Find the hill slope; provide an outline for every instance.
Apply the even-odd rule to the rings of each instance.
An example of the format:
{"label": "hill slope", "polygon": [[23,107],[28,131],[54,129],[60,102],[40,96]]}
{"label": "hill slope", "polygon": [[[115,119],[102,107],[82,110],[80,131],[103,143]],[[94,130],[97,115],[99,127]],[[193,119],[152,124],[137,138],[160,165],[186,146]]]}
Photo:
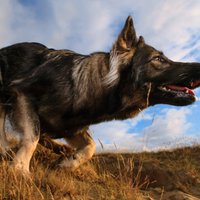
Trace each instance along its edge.
{"label": "hill slope", "polygon": [[68,172],[64,169],[60,169],[52,168],[59,158],[59,156],[44,148],[39,146],[31,162],[31,173],[30,177],[25,177],[13,170],[8,165],[8,161],[4,159],[0,162],[0,199],[13,200],[21,200],[25,199],[30,200],[37,200],[41,199],[50,200],[69,200],[67,199],[84,200],[134,200],[152,199],[159,200],[184,200],[182,199],[191,200],[200,199],[200,146],[195,146],[191,148],[182,148],[171,151],[164,151],[156,153],[124,154],[101,154],[97,155],[88,163],[84,165],[74,172]]}

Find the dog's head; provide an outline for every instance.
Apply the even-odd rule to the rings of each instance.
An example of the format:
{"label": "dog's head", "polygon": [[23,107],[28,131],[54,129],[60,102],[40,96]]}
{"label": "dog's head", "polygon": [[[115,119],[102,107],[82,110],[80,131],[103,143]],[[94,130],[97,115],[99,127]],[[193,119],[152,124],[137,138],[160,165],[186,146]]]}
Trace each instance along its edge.
{"label": "dog's head", "polygon": [[126,21],[125,25],[113,47],[110,53],[110,70],[105,78],[105,82],[108,87],[118,87],[119,93],[123,94],[128,104],[136,102],[135,98],[142,100],[149,105],[146,106],[158,104],[168,104],[182,106],[192,104],[195,100],[195,96],[193,89],[200,85],[200,64],[196,63],[187,63],[175,62],[169,59],[160,51],[146,44],[142,36],[137,38],[134,27],[132,18],[129,16]]}

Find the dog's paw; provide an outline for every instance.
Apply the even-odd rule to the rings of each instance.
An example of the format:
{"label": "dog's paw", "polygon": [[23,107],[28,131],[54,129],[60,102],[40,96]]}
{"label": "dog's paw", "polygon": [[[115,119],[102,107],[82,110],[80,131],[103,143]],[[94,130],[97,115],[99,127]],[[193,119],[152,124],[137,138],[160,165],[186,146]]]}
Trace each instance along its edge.
{"label": "dog's paw", "polygon": [[14,162],[16,161],[11,161],[9,165],[10,165],[10,166],[13,170],[18,172],[18,173],[23,175],[27,177],[29,177],[31,174],[29,170],[29,167],[22,164],[23,163]]}
{"label": "dog's paw", "polygon": [[77,169],[80,165],[81,164],[79,160],[80,159],[78,159],[73,155],[68,158],[63,159],[59,164],[60,169],[61,168],[64,168],[68,170],[69,171],[73,171]]}

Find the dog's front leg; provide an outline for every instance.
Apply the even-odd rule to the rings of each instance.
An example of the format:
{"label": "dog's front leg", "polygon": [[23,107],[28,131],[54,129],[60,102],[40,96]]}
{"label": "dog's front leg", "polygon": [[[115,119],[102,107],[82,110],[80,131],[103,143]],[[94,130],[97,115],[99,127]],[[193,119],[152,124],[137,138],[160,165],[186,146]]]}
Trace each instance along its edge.
{"label": "dog's front leg", "polygon": [[0,108],[0,153],[5,154],[7,149],[9,148],[9,142],[7,140],[5,133],[5,115],[6,115],[4,106],[1,103]]}
{"label": "dog's front leg", "polygon": [[39,139],[39,122],[38,117],[34,111],[32,106],[28,99],[25,95],[21,93],[17,93],[17,96],[14,108],[11,119],[15,129],[19,132],[21,133],[21,139],[19,147],[19,149],[16,154],[13,161],[13,166],[16,168],[21,170],[26,173],[29,172],[29,167],[30,161],[35,150]]}
{"label": "dog's front leg", "polygon": [[61,167],[64,167],[69,169],[70,170],[74,170],[84,163],[91,159],[96,149],[96,145],[94,141],[90,135],[86,130],[84,130],[77,133],[73,136],[72,136],[65,138],[66,140],[69,144],[72,147],[76,150],[74,154],[69,158],[65,158],[60,164]]}

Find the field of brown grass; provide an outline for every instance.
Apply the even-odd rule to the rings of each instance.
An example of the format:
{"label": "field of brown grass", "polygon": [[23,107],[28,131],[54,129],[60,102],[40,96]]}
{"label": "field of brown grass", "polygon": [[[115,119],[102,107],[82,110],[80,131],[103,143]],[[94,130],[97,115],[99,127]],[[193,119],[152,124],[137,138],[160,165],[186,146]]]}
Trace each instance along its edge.
{"label": "field of brown grass", "polygon": [[0,163],[0,200],[38,200],[42,199],[49,200],[155,200],[193,200],[200,199],[200,146],[189,147],[176,149],[172,151],[163,151],[155,153],[143,153],[131,154],[133,153],[115,154],[108,153],[95,155],[91,161],[73,172],[68,172],[64,169],[57,169],[53,166],[60,157],[44,147],[38,146],[38,149],[35,153],[31,163],[31,174],[29,177],[21,175],[19,172],[13,170],[9,165],[9,160],[2,159]]}

